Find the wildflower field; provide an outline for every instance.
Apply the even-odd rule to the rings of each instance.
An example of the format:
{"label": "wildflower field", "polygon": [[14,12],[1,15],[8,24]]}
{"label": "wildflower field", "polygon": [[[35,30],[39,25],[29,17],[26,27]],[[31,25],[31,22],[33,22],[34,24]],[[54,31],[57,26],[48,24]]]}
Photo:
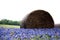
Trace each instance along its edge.
{"label": "wildflower field", "polygon": [[20,26],[16,26],[16,27],[12,25],[0,25],[1,26],[0,29],[0,40],[60,40],[60,28],[56,28],[48,29],[28,29],[20,28]]}

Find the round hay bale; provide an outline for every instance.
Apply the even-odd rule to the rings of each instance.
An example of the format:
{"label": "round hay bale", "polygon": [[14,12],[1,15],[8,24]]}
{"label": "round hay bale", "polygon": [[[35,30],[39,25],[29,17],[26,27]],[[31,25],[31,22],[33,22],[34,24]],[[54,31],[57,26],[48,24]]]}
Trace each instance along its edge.
{"label": "round hay bale", "polygon": [[34,10],[36,11],[32,11],[28,16],[27,15],[25,19],[23,19],[21,26],[23,28],[53,28],[54,26],[54,22],[52,17],[49,13],[49,12],[42,10]]}

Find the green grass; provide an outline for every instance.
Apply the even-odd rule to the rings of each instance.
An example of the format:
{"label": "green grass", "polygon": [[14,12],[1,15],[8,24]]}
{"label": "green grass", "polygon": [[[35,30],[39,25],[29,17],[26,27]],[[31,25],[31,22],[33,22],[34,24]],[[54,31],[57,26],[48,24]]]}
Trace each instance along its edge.
{"label": "green grass", "polygon": [[20,28],[20,26],[14,25],[10,25],[0,24],[0,27],[7,28]]}

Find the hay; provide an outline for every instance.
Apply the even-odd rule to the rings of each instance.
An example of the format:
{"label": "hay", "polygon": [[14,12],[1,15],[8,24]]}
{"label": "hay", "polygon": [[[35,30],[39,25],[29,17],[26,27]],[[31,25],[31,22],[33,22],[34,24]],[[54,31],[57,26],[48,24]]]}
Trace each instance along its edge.
{"label": "hay", "polygon": [[34,10],[36,11],[32,11],[24,20],[23,18],[22,24],[22,28],[53,28],[54,26],[54,22],[52,17],[47,11],[41,10]]}

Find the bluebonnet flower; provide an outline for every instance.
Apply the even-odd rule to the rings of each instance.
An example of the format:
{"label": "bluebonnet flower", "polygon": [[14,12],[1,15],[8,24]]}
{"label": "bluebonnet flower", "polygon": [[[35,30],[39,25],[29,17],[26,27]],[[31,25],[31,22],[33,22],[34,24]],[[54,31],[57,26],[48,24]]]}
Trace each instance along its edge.
{"label": "bluebonnet flower", "polygon": [[26,40],[30,39],[28,40],[32,39],[36,39],[38,36],[39,38],[37,39],[42,39],[41,40],[45,38],[46,40],[49,39],[51,40],[60,39],[60,29],[59,28],[47,29],[22,29],[24,28],[20,29],[22,28],[18,29],[20,28],[12,28],[14,29],[9,28],[11,29],[7,28],[9,29],[4,28],[0,28],[0,40]]}

